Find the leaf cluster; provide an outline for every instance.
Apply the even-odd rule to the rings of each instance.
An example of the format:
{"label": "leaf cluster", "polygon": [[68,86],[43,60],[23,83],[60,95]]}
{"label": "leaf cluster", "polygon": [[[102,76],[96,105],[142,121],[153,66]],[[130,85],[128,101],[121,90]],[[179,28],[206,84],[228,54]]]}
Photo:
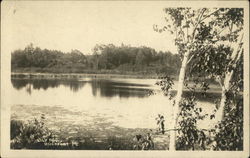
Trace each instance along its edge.
{"label": "leaf cluster", "polygon": [[201,49],[205,49],[209,46],[216,46],[216,45],[228,42],[236,42],[239,36],[239,32],[243,29],[243,8],[200,8],[196,9],[190,8],[166,8],[164,10],[166,14],[165,21],[166,19],[166,25],[161,28],[154,24],[154,30],[161,33],[161,32],[168,31],[174,35],[174,41],[178,49],[178,53],[182,56],[187,52],[191,54],[198,53]]}
{"label": "leaf cluster", "polygon": [[215,139],[216,145],[215,150],[243,150],[243,100],[241,99],[240,98],[237,102],[237,106],[234,105],[229,102],[228,101],[224,119],[216,126],[214,130],[211,130],[215,135],[214,141]]}
{"label": "leaf cluster", "polygon": [[195,145],[200,144],[203,150],[205,150],[205,142],[206,136],[203,131],[203,130],[197,128],[197,123],[199,120],[203,120],[207,115],[208,114],[202,114],[202,108],[197,107],[197,104],[194,96],[192,97],[183,99],[180,104],[181,109],[179,115],[178,129],[177,142],[177,149],[180,150],[187,150],[191,149],[193,150],[195,149]]}
{"label": "leaf cluster", "polygon": [[51,131],[45,126],[45,116],[43,115],[41,115],[40,119],[29,120],[27,123],[22,122],[14,120],[11,121],[11,148],[18,149],[26,148],[27,149],[33,148],[40,145],[44,145],[45,142],[48,142],[52,135]]}
{"label": "leaf cluster", "polygon": [[159,77],[160,81],[158,81],[157,80],[156,85],[161,87],[161,89],[165,96],[169,96],[171,100],[173,96],[171,93],[171,89],[173,88],[174,83],[173,78],[169,77],[171,76],[166,75],[162,77]]}

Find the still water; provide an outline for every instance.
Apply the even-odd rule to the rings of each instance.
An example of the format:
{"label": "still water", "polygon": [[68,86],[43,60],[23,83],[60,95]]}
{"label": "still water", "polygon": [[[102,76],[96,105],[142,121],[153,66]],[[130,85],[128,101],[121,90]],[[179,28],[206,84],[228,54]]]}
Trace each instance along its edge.
{"label": "still water", "polygon": [[[80,80],[60,80],[38,79],[11,79],[11,97],[16,98],[11,101],[11,106],[18,106],[12,112],[13,115],[19,119],[27,119],[42,113],[50,115],[54,111],[53,115],[54,121],[60,120],[71,121],[71,123],[92,125],[97,117],[99,123],[104,120],[112,123],[106,126],[113,125],[128,128],[156,128],[156,118],[159,113],[165,116],[166,124],[167,129],[170,122],[172,104],[170,100],[161,93],[159,87],[155,86],[156,79],[116,79],[85,78]],[[63,116],[61,112],[55,112],[57,108],[61,108],[66,111]],[[205,102],[201,102],[203,107],[210,107],[209,103]],[[153,90],[158,93],[154,95],[149,95],[149,91]],[[211,108],[205,108],[208,112],[212,110]],[[33,112],[37,110],[37,114]]]}

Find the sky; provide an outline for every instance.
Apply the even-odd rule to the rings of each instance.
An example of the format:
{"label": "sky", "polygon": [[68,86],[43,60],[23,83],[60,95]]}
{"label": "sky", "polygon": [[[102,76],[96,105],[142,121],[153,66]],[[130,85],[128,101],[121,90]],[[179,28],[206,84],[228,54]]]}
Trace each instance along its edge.
{"label": "sky", "polygon": [[5,51],[10,52],[17,49],[23,49],[30,43],[43,49],[45,48],[49,49],[58,50],[65,52],[69,52],[73,49],[77,49],[86,54],[92,54],[92,48],[97,44],[113,44],[118,46],[122,44],[134,46],[147,46],[155,49],[158,51],[171,51],[172,53],[176,53],[176,48],[173,41],[173,37],[168,32],[160,33],[153,31],[153,24],[163,25],[165,24],[163,8],[168,6],[165,2],[159,1],[152,2],[148,1],[117,1],[119,2],[111,1],[49,1],[11,1],[2,3],[2,36],[4,40],[4,45],[7,46]]}

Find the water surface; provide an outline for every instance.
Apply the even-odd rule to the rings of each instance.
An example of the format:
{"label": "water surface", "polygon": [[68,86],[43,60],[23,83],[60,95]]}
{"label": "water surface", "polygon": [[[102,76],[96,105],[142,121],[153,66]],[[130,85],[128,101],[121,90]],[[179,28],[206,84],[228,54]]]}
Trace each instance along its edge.
{"label": "water surface", "polygon": [[[94,78],[84,78],[80,80],[73,80],[31,79],[11,79],[12,86],[11,89],[11,97],[14,98],[11,102],[12,106],[12,117],[19,119],[30,119],[42,113],[44,113],[50,121],[51,127],[63,128],[67,124],[76,124],[90,127],[94,127],[98,124],[103,124],[104,130],[113,126],[117,126],[127,128],[156,128],[156,118],[158,114],[164,115],[166,120],[166,127],[167,129],[170,122],[172,103],[169,99],[162,94],[159,87],[155,86],[156,79],[114,79],[110,78],[106,79]],[[204,107],[206,112],[210,112],[214,109],[209,102],[202,100],[200,106]],[[153,90],[156,91],[157,95],[149,95],[149,91]],[[60,121],[65,122],[60,124]]]}

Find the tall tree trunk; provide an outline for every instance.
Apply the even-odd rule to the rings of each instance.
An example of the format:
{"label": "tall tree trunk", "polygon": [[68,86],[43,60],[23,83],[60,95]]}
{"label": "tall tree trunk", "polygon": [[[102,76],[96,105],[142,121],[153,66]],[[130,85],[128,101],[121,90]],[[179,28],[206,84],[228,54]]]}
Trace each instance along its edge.
{"label": "tall tree trunk", "polygon": [[214,118],[216,118],[218,122],[222,120],[224,116],[224,111],[226,103],[226,98],[227,100],[226,95],[227,90],[224,88],[223,87],[222,91],[220,105],[218,109],[216,115],[218,115]]}
{"label": "tall tree trunk", "polygon": [[186,68],[188,61],[189,52],[185,53],[182,61],[182,65],[180,70],[179,77],[177,93],[174,106],[173,107],[173,112],[171,124],[170,131],[170,137],[169,150],[172,151],[176,150],[176,132],[175,130],[178,122],[179,104],[181,100],[182,95],[184,87],[184,82],[186,70]]}
{"label": "tall tree trunk", "polygon": [[234,49],[230,58],[231,58],[232,62],[231,64],[233,64],[233,69],[230,71],[226,72],[224,80],[222,84],[221,83],[222,92],[221,97],[220,106],[217,111],[216,114],[216,118],[217,122],[221,122],[224,117],[224,114],[227,97],[226,94],[230,89],[230,83],[232,79],[232,77],[234,73],[234,69],[236,69],[236,64],[240,59],[243,53],[242,48],[243,33],[239,36],[241,36],[241,39],[237,42],[233,43],[231,47]]}
{"label": "tall tree trunk", "polygon": [[221,122],[224,116],[224,111],[226,103],[227,98],[226,93],[229,91],[230,87],[230,82],[232,78],[234,72],[233,70],[230,72],[226,73],[225,78],[223,84],[221,98],[220,105],[217,111],[216,115],[216,119],[219,123],[220,120]]}

